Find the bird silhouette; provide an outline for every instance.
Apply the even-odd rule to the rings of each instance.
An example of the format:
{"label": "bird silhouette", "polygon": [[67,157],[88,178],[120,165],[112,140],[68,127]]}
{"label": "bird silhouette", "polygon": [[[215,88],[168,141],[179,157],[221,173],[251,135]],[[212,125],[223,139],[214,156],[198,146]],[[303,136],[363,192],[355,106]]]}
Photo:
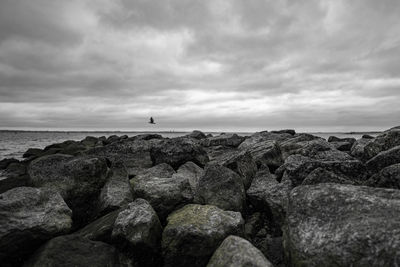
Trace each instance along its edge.
{"label": "bird silhouette", "polygon": [[151,124],[156,124],[154,121],[153,117],[150,117],[150,119],[148,123]]}

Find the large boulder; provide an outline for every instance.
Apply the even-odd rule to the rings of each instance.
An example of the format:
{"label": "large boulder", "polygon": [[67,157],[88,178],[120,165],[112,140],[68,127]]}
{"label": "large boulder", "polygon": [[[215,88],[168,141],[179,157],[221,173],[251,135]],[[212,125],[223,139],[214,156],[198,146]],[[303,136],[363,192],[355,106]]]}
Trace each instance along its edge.
{"label": "large boulder", "polygon": [[101,191],[108,178],[109,171],[106,160],[102,158],[73,157],[68,155],[57,154],[38,158],[31,162],[29,166],[28,171],[32,184],[36,187],[40,187],[47,188],[60,193],[68,205],[73,211],[73,216],[74,224],[79,225],[85,223],[95,216],[98,199]]}
{"label": "large boulder", "polygon": [[281,142],[280,143],[280,148],[282,156],[283,161],[284,160],[291,155],[296,154],[298,150],[302,148],[304,146],[305,142],[314,140],[319,139],[323,139],[321,138],[310,134],[306,134],[302,133],[304,134],[299,134],[293,137],[294,138],[287,139]]}
{"label": "large boulder", "polygon": [[113,165],[110,172],[110,177],[106,183],[101,190],[99,198],[99,207],[100,213],[106,213],[120,208],[129,203],[133,201],[133,197],[127,171],[124,165]]}
{"label": "large boulder", "polygon": [[400,189],[400,163],[383,168],[379,173],[378,173],[374,175],[367,181],[366,185],[374,187],[391,188],[396,189]]}
{"label": "large boulder", "polygon": [[195,193],[194,203],[213,205],[225,210],[242,211],[245,205],[245,191],[242,178],[233,171],[220,165],[211,164],[206,166],[203,176],[199,179]]}
{"label": "large boulder", "polygon": [[143,199],[136,199],[135,201],[129,204],[127,208],[120,212],[116,218],[112,232],[112,239],[122,251],[126,251],[138,261],[141,266],[154,266],[160,263],[160,245],[162,230],[161,225],[156,213],[148,202]]}
{"label": "large boulder", "polygon": [[197,184],[199,180],[204,174],[204,169],[200,167],[196,164],[192,162],[189,161],[182,165],[180,167],[175,174],[171,175],[175,178],[178,176],[188,180],[193,193],[196,190]]}
{"label": "large boulder", "polygon": [[125,267],[129,267],[133,266],[132,261],[127,258],[111,245],[98,241],[92,241],[88,239],[74,235],[70,235],[68,236],[63,236],[57,237],[49,241],[36,252],[24,265],[26,267],[42,267],[47,266],[68,267],[72,266],[77,267],[85,267],[89,266],[94,267],[107,267],[112,266]]}
{"label": "large boulder", "polygon": [[163,232],[162,239],[162,248],[164,259],[164,266],[172,266],[176,267],[183,266],[205,266],[213,253],[224,239],[230,235],[237,235],[242,236],[244,229],[244,222],[240,213],[231,211],[224,211],[214,206],[190,204],[171,214],[167,219],[168,223]]}
{"label": "large boulder", "polygon": [[364,138],[359,139],[355,142],[353,144],[350,150],[350,155],[354,157],[363,161],[367,160],[368,157],[366,152],[365,149],[365,148],[369,143],[373,141],[373,138],[368,138],[362,137]]}
{"label": "large boulder", "polygon": [[380,189],[369,187],[334,184],[321,184],[312,186],[300,186],[292,190],[289,196],[288,208],[284,233],[284,244],[286,256],[290,266],[396,266],[400,259],[400,191],[391,189]]}
{"label": "large boulder", "polygon": [[386,167],[395,164],[400,163],[400,145],[387,150],[382,152],[381,152],[374,157],[368,161],[366,163],[367,168],[372,172],[376,173],[377,172]]}
{"label": "large boulder", "polygon": [[59,194],[48,190],[28,187],[18,187],[1,194],[0,195],[0,261],[3,266],[11,266],[21,264],[21,260],[36,249],[38,245],[55,236],[66,233],[71,229],[72,223],[71,216],[72,212]]}
{"label": "large boulder", "polygon": [[395,128],[384,132],[378,136],[365,146],[365,150],[366,158],[370,159],[375,156],[384,151],[388,150],[397,146],[400,146],[400,129]]}
{"label": "large boulder", "polygon": [[351,180],[344,176],[335,173],[335,172],[324,169],[325,168],[318,167],[309,173],[304,180],[303,179],[302,185],[310,185],[322,183],[329,183],[350,184],[358,184],[358,182],[354,180]]}
{"label": "large boulder", "polygon": [[200,166],[204,166],[209,160],[206,151],[198,144],[192,140],[188,138],[176,138],[172,139],[168,139],[164,140],[151,148],[151,158],[154,165],[162,163],[166,163],[170,165],[175,169],[177,169],[186,162],[191,161],[195,163]]}
{"label": "large boulder", "polygon": [[219,146],[234,147],[234,148],[239,146],[245,139],[245,137],[237,135],[238,134],[222,134],[213,137],[209,137],[203,140],[202,141],[202,145],[206,147],[215,146]]}
{"label": "large boulder", "polygon": [[207,138],[205,134],[202,132],[198,130],[196,130],[192,131],[190,134],[186,135],[191,138],[198,139],[198,140]]}
{"label": "large boulder", "polygon": [[240,237],[231,235],[226,238],[214,253],[209,262],[207,267],[218,267],[222,266],[231,267],[243,267],[247,266],[258,267],[274,267],[265,257],[262,252],[255,247],[248,241]]}
{"label": "large boulder", "polygon": [[257,210],[264,211],[272,215],[275,223],[282,226],[286,213],[286,204],[289,192],[292,188],[291,181],[286,179],[281,181],[280,183],[277,181],[275,176],[270,173],[267,169],[258,172],[250,188],[246,191],[247,195],[250,202]]}
{"label": "large boulder", "polygon": [[278,142],[274,140],[264,140],[256,142],[251,142],[252,138],[248,138],[238,147],[243,151],[249,152],[256,162],[259,167],[264,166],[268,166],[272,170],[274,170],[280,166],[283,162],[282,156]]}
{"label": "large boulder", "polygon": [[23,163],[16,161],[17,162],[12,162],[8,164],[7,165],[4,169],[0,169],[0,193],[2,193],[10,189],[17,187],[29,186],[30,184],[29,176],[26,173],[26,165]]}
{"label": "large boulder", "polygon": [[162,178],[169,178],[173,176],[176,172],[175,171],[169,164],[165,163],[162,163],[147,169],[145,169],[139,172],[134,178],[134,180],[145,180],[145,179],[157,177]]}

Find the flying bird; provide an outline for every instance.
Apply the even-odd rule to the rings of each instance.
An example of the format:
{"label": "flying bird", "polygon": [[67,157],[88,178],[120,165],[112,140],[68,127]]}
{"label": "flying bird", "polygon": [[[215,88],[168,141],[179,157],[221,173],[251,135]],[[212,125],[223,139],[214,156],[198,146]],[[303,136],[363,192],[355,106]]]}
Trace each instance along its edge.
{"label": "flying bird", "polygon": [[152,124],[156,124],[154,121],[153,117],[150,117],[150,119],[148,123]]}

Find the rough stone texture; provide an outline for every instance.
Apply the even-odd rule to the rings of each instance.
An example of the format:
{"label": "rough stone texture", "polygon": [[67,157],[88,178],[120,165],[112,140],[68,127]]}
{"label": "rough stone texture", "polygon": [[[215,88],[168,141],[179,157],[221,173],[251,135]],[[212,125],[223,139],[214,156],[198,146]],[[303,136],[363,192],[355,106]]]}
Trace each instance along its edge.
{"label": "rough stone texture", "polygon": [[198,140],[207,138],[205,134],[203,132],[196,130],[193,131],[193,132],[187,135],[187,136],[191,138],[198,139]]}
{"label": "rough stone texture", "polygon": [[133,201],[132,192],[128,176],[126,169],[123,165],[114,165],[111,170],[110,177],[102,189],[100,194],[99,201],[99,208],[101,213],[106,213],[120,208],[129,203]]}
{"label": "rough stone texture", "polygon": [[30,181],[29,177],[26,173],[26,165],[17,161],[18,162],[10,162],[4,169],[0,169],[0,193],[6,192],[6,191],[16,187],[28,186],[30,185]]}
{"label": "rough stone texture", "polygon": [[242,136],[238,136],[237,134],[220,134],[220,135],[212,137],[207,138],[202,141],[202,145],[206,147],[213,146],[219,146],[238,147],[245,139],[246,138]]}
{"label": "rough stone texture", "polygon": [[355,138],[339,138],[335,136],[330,136],[327,141],[330,142],[348,142],[352,144],[357,141],[356,140]]}
{"label": "rough stone texture", "polygon": [[357,181],[355,181],[351,180],[344,176],[336,174],[337,173],[332,172],[320,167],[318,167],[309,173],[305,179],[303,180],[302,185],[310,185],[322,183],[329,183],[350,184],[357,184]]}
{"label": "rough stone texture", "polygon": [[353,145],[353,143],[344,141],[339,141],[341,142],[331,142],[331,143],[337,150],[342,151],[350,151]]}
{"label": "rough stone texture", "polygon": [[9,164],[14,163],[18,163],[20,162],[16,159],[12,158],[5,158],[1,160],[0,161],[0,170],[3,170],[7,168]]}
{"label": "rough stone texture", "polygon": [[209,262],[207,267],[218,267],[222,266],[233,267],[243,267],[247,266],[262,267],[274,267],[265,257],[261,252],[248,241],[240,237],[231,235],[226,238],[214,253]]}
{"label": "rough stone texture", "polygon": [[157,261],[159,260],[160,245],[162,230],[161,225],[156,213],[148,202],[143,199],[136,199],[135,201],[129,204],[127,208],[120,212],[116,218],[112,232],[112,239],[118,246],[121,250],[129,252],[142,266],[152,266],[157,265]]}
{"label": "rough stone texture", "polygon": [[162,237],[162,247],[164,259],[164,266],[172,266],[176,267],[183,266],[205,266],[215,250],[226,237],[230,235],[237,235],[242,236],[244,229],[244,222],[240,213],[231,211],[224,211],[214,206],[190,204],[186,206],[170,215],[167,220],[168,224],[165,228]]}
{"label": "rough stone texture", "polygon": [[296,154],[298,150],[302,148],[304,144],[304,142],[313,140],[317,139],[321,139],[320,137],[314,136],[310,134],[299,134],[291,138],[280,142],[280,148],[282,156],[283,161],[284,160],[288,157],[293,154]]}
{"label": "rough stone texture", "polygon": [[204,170],[193,162],[186,162],[185,164],[181,165],[182,166],[178,169],[176,174],[173,174],[173,176],[176,180],[176,177],[181,177],[188,180],[191,188],[193,193],[194,192],[197,186],[197,184],[199,180],[204,174]]}
{"label": "rough stone texture", "polygon": [[142,198],[148,201],[157,213],[161,221],[165,220],[169,213],[192,201],[193,197],[193,193],[189,181],[186,177],[175,176],[168,178],[150,177],[146,179],[137,179],[135,178],[131,179],[131,184],[134,198]]}
{"label": "rough stone texture", "polygon": [[258,210],[262,211],[266,211],[272,215],[274,220],[278,225],[282,225],[286,214],[286,205],[288,194],[292,188],[291,181],[286,179],[279,183],[276,179],[274,175],[270,174],[268,170],[264,170],[257,173],[257,175],[253,181],[250,188],[246,192],[249,200],[252,205]]}
{"label": "rough stone texture", "polygon": [[350,150],[350,155],[358,159],[365,161],[367,158],[367,156],[365,150],[366,145],[373,141],[373,139],[369,138],[360,138],[362,139],[358,139],[352,146]]}
{"label": "rough stone texture", "polygon": [[147,169],[145,169],[139,172],[134,178],[136,180],[145,180],[147,179],[156,177],[161,178],[169,178],[173,176],[176,172],[175,171],[169,164],[165,163],[162,163]]}
{"label": "rough stone texture", "polygon": [[23,154],[23,158],[27,158],[36,157],[40,155],[44,152],[42,149],[36,148],[30,148]]}
{"label": "rough stone texture", "polygon": [[176,138],[172,139],[168,139],[164,140],[157,145],[152,147],[151,152],[151,158],[154,165],[162,163],[166,163],[170,165],[175,169],[177,169],[186,162],[191,161],[195,163],[200,166],[204,166],[209,160],[207,154],[203,148],[198,144],[192,140],[188,138]]}
{"label": "rough stone texture", "polygon": [[71,229],[72,221],[71,217],[72,212],[59,194],[48,190],[28,187],[19,187],[7,191],[7,192],[0,194],[0,261],[4,266],[11,265],[17,265],[20,260],[35,250],[35,248],[43,242],[57,235],[65,233]]}
{"label": "rough stone texture", "polygon": [[368,161],[366,163],[367,168],[373,172],[377,172],[386,167],[395,164],[400,163],[400,146],[396,146],[388,150],[381,152],[377,155]]}
{"label": "rough stone texture", "polygon": [[127,267],[134,266],[132,262],[120,253],[112,246],[102,242],[96,241],[92,241],[83,237],[72,235],[57,237],[48,242],[35,253],[24,266],[27,267],[43,267],[47,266],[68,267],[72,266],[77,267],[88,267],[86,266],[95,267]]}
{"label": "rough stone texture", "polygon": [[400,162],[399,164],[395,164],[384,168],[378,173],[374,175],[367,181],[366,185],[374,187],[400,189]]}
{"label": "rough stone texture", "polygon": [[50,189],[60,193],[68,205],[73,211],[73,219],[75,225],[80,225],[86,222],[95,216],[96,210],[92,207],[96,207],[100,192],[108,177],[108,169],[106,160],[103,158],[90,158],[74,157],[66,155],[59,154],[41,157],[31,162],[28,171],[33,185],[37,187],[42,187]]}
{"label": "rough stone texture", "polygon": [[273,140],[262,140],[256,141],[256,139],[248,138],[238,148],[244,151],[248,151],[254,159],[259,167],[263,166],[267,166],[273,170],[279,167],[283,162],[282,156],[278,142]]}
{"label": "rough stone texture", "polygon": [[282,129],[284,130],[279,130],[271,131],[271,133],[278,134],[286,134],[295,135],[296,133],[294,129]]}
{"label": "rough stone texture", "polygon": [[242,178],[245,189],[249,188],[254,177],[257,171],[257,165],[250,153],[246,151],[231,151],[222,154],[212,160],[211,163],[221,165],[226,167],[239,174]]}
{"label": "rough stone texture", "polygon": [[397,146],[400,146],[400,129],[395,128],[384,132],[378,136],[365,146],[365,149],[366,159],[370,159],[373,157],[386,150],[388,150]]}
{"label": "rough stone texture", "polygon": [[199,180],[196,188],[194,202],[200,204],[206,204],[213,205],[225,210],[242,211],[245,205],[245,192],[242,178],[238,174],[227,168],[219,165],[211,164],[206,166],[204,174]]}
{"label": "rough stone texture", "polygon": [[284,231],[284,244],[286,257],[289,261],[289,266],[396,266],[400,260],[400,191],[391,189],[380,189],[368,187],[334,184],[320,184],[312,186],[300,186],[292,190],[289,196],[287,219]]}

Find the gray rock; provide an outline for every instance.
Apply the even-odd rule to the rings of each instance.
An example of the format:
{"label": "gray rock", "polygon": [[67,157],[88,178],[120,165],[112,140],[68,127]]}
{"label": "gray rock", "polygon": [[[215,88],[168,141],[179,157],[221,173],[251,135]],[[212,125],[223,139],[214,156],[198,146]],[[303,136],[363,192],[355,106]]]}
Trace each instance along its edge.
{"label": "gray rock", "polygon": [[162,230],[161,225],[156,213],[148,202],[143,199],[137,199],[128,205],[128,207],[119,213],[117,219],[115,220],[114,227],[112,231],[112,239],[118,246],[121,249],[128,252],[134,258],[139,262],[141,266],[152,266],[156,265],[159,258],[158,254],[160,251],[160,245]]}
{"label": "gray rock", "polygon": [[133,201],[133,197],[130,183],[126,169],[123,165],[114,165],[111,169],[110,173],[110,177],[102,189],[99,198],[100,213],[106,213],[110,211],[118,209],[129,203]]}
{"label": "gray rock", "polygon": [[173,174],[173,177],[176,178],[176,176],[181,177],[188,180],[193,193],[196,190],[197,184],[200,178],[200,177],[204,175],[204,170],[200,167],[194,163],[189,161],[182,165],[181,165],[176,174]]}
{"label": "gray rock", "polygon": [[44,151],[42,149],[36,148],[30,148],[23,154],[23,158],[26,158],[37,157],[43,153]]}
{"label": "gray rock", "polygon": [[228,168],[218,165],[211,164],[206,166],[204,174],[199,180],[196,188],[194,202],[200,204],[206,204],[213,205],[225,210],[242,211],[245,205],[245,192],[242,178],[237,174]]}
{"label": "gray rock", "polygon": [[357,141],[356,140],[355,138],[339,138],[335,136],[330,136],[327,141],[331,143],[332,142],[347,142],[353,144],[353,143]]}
{"label": "gray rock", "polygon": [[383,168],[379,173],[378,173],[374,175],[367,181],[366,185],[374,187],[400,189],[400,163]]}
{"label": "gray rock", "polygon": [[118,215],[121,210],[115,210],[101,217],[87,225],[73,234],[78,235],[94,241],[102,241],[107,243],[111,243],[111,236],[114,224],[115,221]]}
{"label": "gray rock", "polygon": [[78,226],[88,221],[95,215],[98,198],[101,190],[108,178],[108,169],[106,160],[103,158],[77,158],[67,155],[57,154],[38,158],[31,162],[29,166],[28,171],[32,184],[36,187],[44,187],[60,193],[68,205],[73,211],[73,216],[74,224]]}
{"label": "gray rock", "polygon": [[7,264],[14,265],[20,265],[19,261],[37,248],[38,245],[55,236],[66,233],[71,229],[72,221],[71,217],[72,212],[59,194],[48,190],[28,187],[18,187],[1,194],[0,195],[0,260],[5,267]]}
{"label": "gray rock", "polygon": [[274,267],[257,248],[253,246],[250,242],[240,237],[231,235],[226,238],[214,253],[209,262],[207,267],[217,267],[221,266],[234,267],[243,267],[247,266],[262,267]]}
{"label": "gray rock", "polygon": [[16,159],[12,158],[5,158],[1,160],[0,161],[0,170],[3,170],[7,168],[9,164],[14,163],[18,163],[20,162]]}
{"label": "gray rock", "polygon": [[268,166],[272,170],[278,168],[283,162],[282,156],[278,142],[274,140],[263,140],[262,137],[258,138],[252,136],[244,141],[239,147],[242,151],[249,152],[259,167],[264,166]]}
{"label": "gray rock", "polygon": [[296,154],[300,148],[301,149],[304,146],[305,142],[314,140],[318,139],[322,139],[320,137],[314,136],[310,134],[301,134],[294,136],[294,137],[280,142],[280,148],[282,156],[283,161],[284,160],[291,155]]}
{"label": "gray rock", "polygon": [[344,141],[339,141],[341,142],[331,142],[336,149],[340,151],[350,151],[352,147],[353,143]]}
{"label": "gray rock", "polygon": [[365,146],[365,149],[366,159],[370,159],[375,156],[384,151],[388,150],[397,146],[400,146],[400,129],[395,128],[384,132],[380,135],[378,136]]}
{"label": "gray rock", "polygon": [[284,229],[284,245],[286,257],[289,262],[289,266],[396,266],[400,259],[400,191],[391,189],[380,189],[369,187],[334,184],[321,184],[310,186],[300,186],[292,190],[289,196],[288,208],[286,225]]}
{"label": "gray rock", "polygon": [[240,136],[236,134],[220,134],[220,135],[212,137],[207,137],[209,138],[202,140],[202,145],[206,147],[213,146],[218,146],[237,147],[245,140],[245,137]]}
{"label": "gray rock", "polygon": [[366,163],[367,168],[373,172],[378,172],[382,169],[388,166],[395,164],[400,163],[400,146],[396,146],[388,150],[381,152],[377,155],[368,161]]}
{"label": "gray rock", "polygon": [[278,134],[284,134],[284,133],[286,134],[295,135],[296,133],[294,129],[285,129],[281,130],[271,131],[271,133]]}
{"label": "gray rock", "polygon": [[204,166],[209,160],[207,154],[203,148],[198,144],[192,140],[188,138],[176,138],[172,139],[167,139],[152,147],[151,152],[151,158],[154,165],[162,163],[166,163],[170,165],[175,169],[177,169],[186,162],[191,161],[195,163],[200,166]]}
{"label": "gray rock", "polygon": [[30,181],[29,177],[26,173],[26,165],[17,161],[16,162],[12,161],[14,162],[9,163],[6,168],[2,169],[0,169],[0,193],[6,192],[6,191],[16,187],[30,186]]}
{"label": "gray rock", "polygon": [[371,141],[372,143],[372,139],[368,138],[360,138],[362,139],[358,139],[352,146],[350,150],[350,155],[358,159],[365,161],[367,158],[368,157],[365,150],[366,145],[368,145]]}
{"label": "gray rock", "polygon": [[49,241],[34,254],[24,265],[26,267],[42,267],[47,266],[68,267],[72,266],[77,267],[85,267],[89,266],[94,267],[106,267],[110,266],[127,267],[133,266],[133,262],[120,253],[112,246],[102,242],[94,241],[81,237],[73,235],[68,236],[63,236],[57,237]]}
{"label": "gray rock", "polygon": [[318,167],[309,173],[305,179],[303,180],[302,185],[310,185],[322,183],[330,183],[349,184],[357,184],[357,181],[351,180],[346,177],[342,175],[339,175],[333,172],[320,167]]}
{"label": "gray rock", "polygon": [[191,138],[198,139],[198,140],[207,138],[207,137],[203,132],[196,130],[193,131],[193,132],[187,135],[187,136]]}
{"label": "gray rock", "polygon": [[169,178],[173,176],[176,172],[175,171],[169,164],[165,163],[162,163],[147,169],[145,169],[139,172],[134,178],[135,180],[139,180],[152,178],[156,177],[161,178]]}
{"label": "gray rock", "polygon": [[289,192],[292,188],[291,181],[286,179],[279,183],[276,179],[274,175],[270,174],[268,170],[264,171],[260,171],[255,178],[251,186],[247,191],[247,195],[250,202],[257,210],[266,211],[272,215],[275,222],[279,225],[283,225],[284,220],[286,213],[286,204]]}
{"label": "gray rock", "polygon": [[167,219],[168,223],[163,232],[162,239],[162,248],[164,259],[164,266],[172,266],[176,267],[183,266],[205,266],[213,253],[224,239],[230,235],[236,235],[243,236],[244,221],[240,213],[231,211],[224,211],[214,206],[206,205],[200,205],[190,204],[171,214]]}

